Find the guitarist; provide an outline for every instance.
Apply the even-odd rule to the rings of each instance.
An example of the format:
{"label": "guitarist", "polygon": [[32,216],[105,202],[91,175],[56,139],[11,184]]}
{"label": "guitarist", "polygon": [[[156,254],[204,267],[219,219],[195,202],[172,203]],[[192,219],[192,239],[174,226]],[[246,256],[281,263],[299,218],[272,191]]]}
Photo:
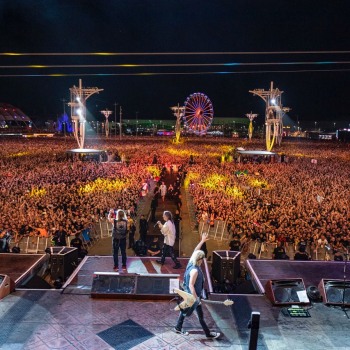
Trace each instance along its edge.
{"label": "guitarist", "polygon": [[[205,242],[209,240],[208,233],[203,233],[201,239],[201,240],[194,250],[185,271],[183,284],[185,292],[192,294],[196,300],[200,301],[201,296],[203,291],[205,278],[201,268],[202,262],[205,257],[205,253],[200,249]],[[195,308],[199,321],[208,339],[215,339],[219,337],[221,333],[215,332],[211,332],[208,327],[204,319],[202,307],[200,302],[198,302]],[[183,331],[182,327],[186,314],[184,310],[181,310],[178,319],[177,324],[174,329],[176,333],[184,335],[189,335],[189,332]]]}

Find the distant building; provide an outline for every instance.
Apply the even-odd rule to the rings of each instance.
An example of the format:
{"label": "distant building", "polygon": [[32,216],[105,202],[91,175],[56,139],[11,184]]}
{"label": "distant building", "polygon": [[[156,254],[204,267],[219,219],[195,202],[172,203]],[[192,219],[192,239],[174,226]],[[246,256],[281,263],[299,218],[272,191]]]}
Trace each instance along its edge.
{"label": "distant building", "polygon": [[8,130],[25,130],[32,127],[32,121],[23,111],[16,107],[10,104],[4,103],[0,103],[0,131],[5,129]]}

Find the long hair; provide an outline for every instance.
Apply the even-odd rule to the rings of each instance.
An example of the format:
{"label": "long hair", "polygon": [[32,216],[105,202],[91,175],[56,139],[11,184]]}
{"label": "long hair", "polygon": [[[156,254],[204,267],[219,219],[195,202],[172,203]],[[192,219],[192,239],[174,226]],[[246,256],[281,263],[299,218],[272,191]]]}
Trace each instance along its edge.
{"label": "long hair", "polygon": [[171,212],[169,211],[164,211],[163,214],[165,216],[169,219],[167,220],[173,221],[173,217]]}
{"label": "long hair", "polygon": [[201,260],[205,258],[205,253],[201,250],[195,250],[192,254],[190,259],[189,262],[190,263],[193,265],[197,265],[198,267],[200,260]]}
{"label": "long hair", "polygon": [[120,209],[118,209],[116,213],[116,220],[126,220],[127,222],[127,218],[125,213],[124,210]]}

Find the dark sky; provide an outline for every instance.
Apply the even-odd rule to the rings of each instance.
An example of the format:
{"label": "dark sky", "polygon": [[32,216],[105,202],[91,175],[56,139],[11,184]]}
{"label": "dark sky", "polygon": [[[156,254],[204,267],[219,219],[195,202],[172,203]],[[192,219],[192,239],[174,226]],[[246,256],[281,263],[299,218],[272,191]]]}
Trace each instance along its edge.
{"label": "dark sky", "polygon": [[[203,92],[212,100],[216,117],[241,117],[246,113],[252,111],[259,114],[263,122],[264,102],[249,93],[248,89],[263,88],[268,89],[272,80],[279,89],[284,91],[283,104],[292,108],[289,116],[305,124],[317,121],[331,124],[335,122],[346,125],[350,123],[349,95],[350,91],[350,53],[335,53],[334,51],[350,51],[350,5],[348,0],[285,0],[281,1],[245,0],[236,1],[220,0],[119,0],[0,0],[0,52],[43,53],[75,53],[108,52],[130,53],[201,52],[294,52],[289,54],[193,55],[59,56],[0,56],[0,102],[7,102],[19,107],[30,116],[52,118],[63,112],[62,98],[69,99],[69,87],[77,84],[80,76],[84,86],[97,86],[105,91],[88,99],[88,108],[93,112],[106,108],[114,110],[113,102],[122,104],[125,118],[134,118],[136,110],[141,119],[172,119],[169,107],[185,101],[186,97],[195,92]],[[204,66],[178,67],[78,67],[74,68],[62,67],[69,65],[156,64],[205,64]],[[25,66],[29,65],[60,65],[55,68],[9,68],[9,66]],[[255,65],[207,66],[210,63],[255,63]],[[23,75],[45,75],[54,73],[74,75],[61,77],[44,76],[30,77]],[[329,53],[296,54],[295,51],[333,51]],[[139,73],[157,73],[157,75],[128,75]],[[216,72],[229,72],[235,74],[220,74]],[[270,65],[277,62],[285,64]]]}

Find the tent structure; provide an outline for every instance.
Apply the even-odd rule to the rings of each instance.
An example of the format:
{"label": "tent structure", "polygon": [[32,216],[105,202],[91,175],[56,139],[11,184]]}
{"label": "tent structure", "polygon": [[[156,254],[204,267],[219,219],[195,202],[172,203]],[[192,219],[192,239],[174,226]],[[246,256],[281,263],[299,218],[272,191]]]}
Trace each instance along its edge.
{"label": "tent structure", "polygon": [[20,127],[27,126],[32,123],[31,119],[21,110],[18,108],[13,106],[13,105],[5,103],[0,103],[0,127],[7,127],[16,126]]}

